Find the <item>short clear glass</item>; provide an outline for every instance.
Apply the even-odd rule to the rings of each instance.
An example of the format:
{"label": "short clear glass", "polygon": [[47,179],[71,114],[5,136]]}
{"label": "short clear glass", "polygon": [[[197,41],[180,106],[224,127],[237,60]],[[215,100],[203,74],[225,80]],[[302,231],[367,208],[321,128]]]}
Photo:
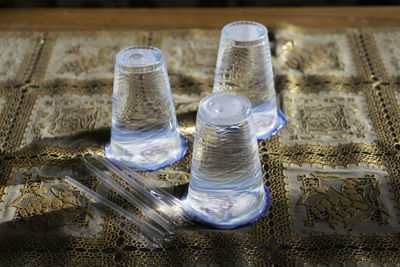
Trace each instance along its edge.
{"label": "short clear glass", "polygon": [[163,54],[158,48],[147,46],[132,46],[122,50],[117,54],[114,75],[114,84],[111,131],[111,141],[105,148],[106,157],[112,161],[116,161],[138,171],[150,171],[162,168],[174,163],[183,157],[187,149],[187,140],[179,133],[175,111],[167,72]]}
{"label": "short clear glass", "polygon": [[183,201],[185,210],[194,220],[222,229],[231,229],[252,223],[263,216],[270,207],[270,196],[268,188],[263,184],[262,173],[250,100],[242,95],[231,92],[217,92],[209,95],[202,99],[198,109],[190,181],[188,191]]}
{"label": "short clear glass", "polygon": [[269,138],[278,132],[287,123],[281,110],[277,109],[274,84],[274,80],[268,34],[267,28],[260,23],[249,21],[238,21],[226,25],[222,30],[218,55],[213,90],[214,92],[225,91],[230,91],[239,93],[245,96],[251,101],[256,129],[257,140],[261,140]]}

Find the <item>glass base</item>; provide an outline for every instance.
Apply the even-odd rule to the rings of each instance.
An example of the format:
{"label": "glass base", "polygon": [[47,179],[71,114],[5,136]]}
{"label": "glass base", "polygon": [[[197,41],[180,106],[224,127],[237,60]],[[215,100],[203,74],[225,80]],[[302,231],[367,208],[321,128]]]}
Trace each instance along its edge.
{"label": "glass base", "polygon": [[281,130],[286,124],[287,123],[286,118],[284,114],[281,109],[277,108],[277,115],[275,123],[273,127],[266,133],[260,136],[257,136],[257,141],[259,141],[271,138],[273,136]]}
{"label": "glass base", "polygon": [[190,217],[194,221],[217,229],[228,230],[234,229],[250,225],[262,218],[266,215],[271,206],[271,196],[268,187],[264,185],[265,193],[265,197],[263,202],[259,205],[264,207],[260,210],[257,210],[253,213],[249,215],[244,219],[240,221],[237,221],[233,223],[214,223],[207,220],[207,215],[203,213],[199,213],[199,212],[191,208],[187,201],[188,187],[186,190],[182,198],[183,207],[185,211]]}
{"label": "glass base", "polygon": [[[188,142],[186,138],[181,134],[179,134],[179,143],[175,148],[176,152],[172,155],[169,155],[161,161],[153,161],[150,159],[146,162],[141,162],[139,164],[133,160],[122,159],[124,158],[113,152],[112,148],[111,143],[107,144],[104,149],[105,157],[112,162],[116,162],[125,166],[135,171],[154,171],[171,165],[175,163],[185,156],[188,146]],[[146,154],[147,151],[142,151],[141,155],[142,154]],[[156,150],[151,152],[157,152]]]}

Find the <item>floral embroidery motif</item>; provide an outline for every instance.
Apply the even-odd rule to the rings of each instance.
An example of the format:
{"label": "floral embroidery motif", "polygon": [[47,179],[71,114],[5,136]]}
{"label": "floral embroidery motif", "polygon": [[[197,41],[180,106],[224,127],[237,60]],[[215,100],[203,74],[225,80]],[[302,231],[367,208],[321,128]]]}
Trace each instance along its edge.
{"label": "floral embroidery motif", "polygon": [[288,122],[287,126],[281,131],[282,140],[286,143],[290,144],[295,143],[344,143],[354,141],[372,143],[377,138],[373,131],[371,123],[368,117],[368,111],[365,105],[363,98],[360,94],[348,93],[337,93],[335,94],[322,92],[318,94],[301,94],[284,91],[282,102],[284,111],[287,116]]}
{"label": "floral embroidery motif", "polygon": [[400,226],[399,211],[388,174],[385,170],[375,165],[361,163],[356,165],[352,164],[345,166],[330,167],[328,166],[304,164],[300,165],[292,164],[284,164],[285,186],[287,191],[289,211],[295,232],[299,234],[352,234],[350,235],[397,233]]}
{"label": "floral embroidery motif", "polygon": [[114,55],[120,50],[120,46],[101,46],[95,45],[89,50],[88,48],[89,54],[83,45],[79,44],[76,45],[72,44],[68,46],[64,56],[60,59],[65,63],[57,70],[57,74],[73,73],[74,75],[78,76],[82,74],[90,74],[96,72],[101,67],[108,66],[104,69],[113,72],[113,65]]}
{"label": "floral embroidery motif", "polygon": [[[66,175],[71,175],[70,169],[63,169],[53,166],[41,166],[39,167],[14,169],[10,175],[10,179],[6,187],[4,196],[2,199],[0,214],[0,236],[7,238],[13,238],[23,236],[32,236],[36,237],[65,235],[66,236],[78,236],[93,237],[99,234],[103,229],[105,210],[92,202],[87,196],[64,181],[62,177]],[[104,195],[109,193],[95,180],[88,176],[87,172],[83,169],[76,168],[73,176],[78,178],[91,189]]]}
{"label": "floral embroidery motif", "polygon": [[282,46],[282,50],[278,56],[285,62],[283,69],[286,70],[298,71],[304,74],[311,74],[315,72],[319,72],[332,70],[343,71],[344,69],[344,64],[339,60],[340,48],[336,42],[329,42],[326,44],[315,44],[308,42],[304,42],[292,40],[287,40]]}
{"label": "floral embroidery motif", "polygon": [[327,107],[319,106],[314,106],[310,107],[304,106],[299,110],[300,112],[301,119],[303,123],[303,127],[305,132],[338,131],[344,131],[349,129],[344,112],[344,105],[338,105],[336,106],[331,106]]}
{"label": "floral embroidery motif", "polygon": [[311,75],[328,75],[345,77],[356,76],[357,72],[353,60],[350,44],[346,35],[314,35],[300,34],[287,31],[280,31],[276,33],[277,42],[275,48],[276,52],[273,58],[273,63],[276,74],[288,74],[296,76]]}
{"label": "floral embroidery motif", "polygon": [[135,43],[135,38],[120,38],[84,37],[64,38],[58,38],[58,39],[55,45],[45,76],[47,80],[60,79],[58,78],[67,79],[90,80],[97,79],[112,79],[116,54],[125,47],[129,46]]}
{"label": "floral embroidery motif", "polygon": [[303,184],[302,189],[305,193],[297,200],[297,205],[304,205],[307,209],[307,218],[304,223],[308,226],[314,226],[318,223],[328,223],[331,228],[336,229],[339,227],[350,228],[365,222],[372,222],[381,225],[387,225],[389,213],[380,206],[379,198],[382,193],[380,187],[380,182],[376,178],[374,174],[366,174],[362,177],[352,178],[326,174],[310,173],[310,175],[300,175],[297,177]]}
{"label": "floral embroidery motif", "polygon": [[394,76],[398,76],[400,71],[400,49],[398,45],[400,41],[400,33],[376,33],[374,35],[377,45],[379,51],[386,69],[389,75]]}
{"label": "floral embroidery motif", "polygon": [[161,48],[165,54],[169,55],[167,59],[168,69],[169,74],[173,76],[179,73],[185,73],[185,74],[204,79],[213,79],[215,71],[215,65],[218,49],[218,42],[215,37],[206,36],[196,37],[186,35],[173,38],[164,38],[162,41]]}
{"label": "floral embroidery motif", "polygon": [[71,108],[63,109],[59,108],[56,112],[54,123],[50,133],[55,135],[60,134],[64,134],[75,133],[78,131],[86,130],[90,130],[94,129],[99,112],[97,109],[91,108],[77,108],[75,109]]}
{"label": "floral embroidery motif", "polygon": [[95,130],[101,128],[109,127],[111,122],[111,112],[112,98],[110,94],[94,95],[89,96],[85,95],[81,96],[79,95],[63,94],[65,95],[43,96],[38,98],[32,112],[30,121],[26,130],[24,138],[22,142],[21,147],[32,144],[46,138],[50,139],[55,137],[70,136],[74,134]]}
{"label": "floral embroidery motif", "polygon": [[20,190],[21,195],[8,205],[17,209],[13,220],[10,224],[14,227],[18,227],[18,225],[28,223],[32,230],[44,230],[58,227],[70,224],[77,224],[83,227],[89,227],[88,217],[94,217],[89,210],[89,201],[85,198],[81,196],[81,192],[74,190],[72,186],[66,183],[62,186],[54,184],[54,180],[59,178],[52,176],[45,176],[37,174],[35,178],[31,172],[24,172],[25,186]]}

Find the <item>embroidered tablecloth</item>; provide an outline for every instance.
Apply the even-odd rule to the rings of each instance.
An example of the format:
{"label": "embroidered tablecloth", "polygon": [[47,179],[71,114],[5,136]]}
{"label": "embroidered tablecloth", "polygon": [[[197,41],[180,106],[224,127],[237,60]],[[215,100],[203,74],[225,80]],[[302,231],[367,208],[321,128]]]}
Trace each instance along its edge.
{"label": "embroidered tablecloth", "polygon": [[[83,167],[79,156],[89,152],[102,154],[102,146],[108,139],[110,130],[114,58],[118,51],[129,45],[152,45],[160,48],[165,55],[180,128],[192,144],[197,104],[202,97],[211,91],[219,39],[219,30],[119,31],[65,32],[0,32],[0,256],[1,264],[71,264],[84,265],[127,264],[184,265],[203,264],[250,265],[307,266],[344,263],[350,266],[387,263],[400,264],[400,66],[400,28],[346,29],[304,29],[284,25],[271,31],[270,36],[278,104],[287,115],[288,125],[276,137],[258,143],[264,179],[272,194],[272,207],[266,217],[247,227],[232,231],[219,231],[198,226],[178,234],[173,241],[158,249],[147,249],[119,230],[111,214],[75,198],[72,188],[61,189],[54,185],[55,178],[78,172]],[[191,148],[183,160],[162,170],[141,174],[178,193],[189,182],[191,154]],[[103,190],[94,177],[77,173],[78,179],[94,190]],[[118,196],[107,192],[114,201],[122,202]]]}

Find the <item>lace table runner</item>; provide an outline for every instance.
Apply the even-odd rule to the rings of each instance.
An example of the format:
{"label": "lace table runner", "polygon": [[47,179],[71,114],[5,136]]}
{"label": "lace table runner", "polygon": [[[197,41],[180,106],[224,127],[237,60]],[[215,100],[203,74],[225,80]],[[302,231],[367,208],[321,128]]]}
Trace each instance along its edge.
{"label": "lace table runner", "polygon": [[[197,105],[200,99],[211,91],[219,39],[219,30],[124,31],[78,32],[1,32],[0,40],[0,264],[74,264],[79,265],[128,264],[183,265],[224,263],[228,266],[242,265],[315,266],[319,264],[347,265],[400,264],[400,105],[400,28],[350,29],[303,29],[285,24],[271,32],[271,44],[278,102],[288,118],[288,126],[276,136],[259,144],[265,182],[272,194],[272,208],[266,216],[251,226],[232,231],[219,231],[197,226],[178,234],[174,240],[159,249],[147,249],[119,230],[111,214],[76,199],[72,189],[58,189],[53,179],[81,170],[82,166],[79,156],[92,151],[102,155],[102,144],[109,139],[111,113],[114,55],[124,47],[136,44],[157,46],[164,52],[181,130],[192,143]],[[174,165],[161,170],[141,174],[178,193],[189,182],[191,151],[183,159]],[[103,190],[94,177],[82,174],[79,179],[94,190]],[[113,201],[122,202],[120,198],[108,192]]]}

